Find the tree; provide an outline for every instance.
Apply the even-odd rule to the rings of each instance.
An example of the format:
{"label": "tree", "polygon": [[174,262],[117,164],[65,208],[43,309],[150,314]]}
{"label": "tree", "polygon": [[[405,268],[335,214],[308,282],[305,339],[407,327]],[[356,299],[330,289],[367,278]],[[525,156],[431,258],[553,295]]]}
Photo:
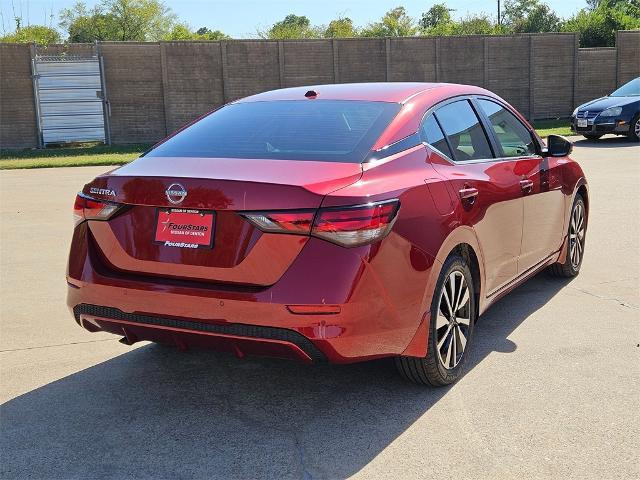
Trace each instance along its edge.
{"label": "tree", "polygon": [[79,2],[70,8],[62,9],[60,13],[60,26],[69,32],[69,42],[91,42],[96,40],[145,41],[159,40],[168,36],[176,24],[176,16],[161,0],[103,0],[90,10],[83,2]]}
{"label": "tree", "polygon": [[210,40],[220,40],[228,39],[232,38],[219,30],[211,30],[206,27],[201,27],[196,31],[196,35],[197,35],[199,39]]}
{"label": "tree", "polygon": [[289,39],[312,38],[317,38],[321,36],[321,29],[317,27],[312,27],[309,19],[305,16],[300,16],[293,14],[289,14],[282,20],[273,24],[267,31],[258,31],[258,35],[262,38],[269,39]]}
{"label": "tree", "polygon": [[423,31],[428,32],[429,30],[451,24],[452,20],[451,13],[453,10],[448,8],[443,2],[432,6],[428,11],[423,13],[421,18],[419,21],[419,25]]}
{"label": "tree", "polygon": [[640,28],[640,6],[637,0],[616,1],[608,0],[602,0],[595,4],[595,8],[582,10],[566,21],[563,27],[564,31],[579,33],[580,47],[592,47],[615,46],[616,30],[628,30]]}
{"label": "tree", "polygon": [[414,19],[408,16],[404,7],[397,7],[385,13],[385,14],[379,22],[369,24],[361,33],[362,36],[369,37],[399,37],[415,35],[418,31]]}
{"label": "tree", "polygon": [[357,29],[355,28],[351,19],[347,17],[339,17],[339,18],[332,20],[324,31],[323,37],[328,38],[341,38],[356,37],[358,34]]}
{"label": "tree", "polygon": [[485,14],[480,14],[478,15],[470,15],[458,22],[453,23],[452,27],[449,34],[454,35],[470,35],[477,34],[488,35],[500,33],[499,27],[495,24],[489,16]]}
{"label": "tree", "polygon": [[188,25],[184,23],[177,23],[172,28],[163,38],[163,40],[173,41],[202,40],[216,40],[229,39],[230,37],[218,30],[213,31],[205,27],[201,27],[196,32],[192,31]]}
{"label": "tree", "polygon": [[542,3],[538,0],[506,0],[505,5],[503,18],[506,25],[513,33],[532,33],[557,31],[561,24],[561,19],[550,8],[547,4]]}
{"label": "tree", "polygon": [[50,27],[38,25],[32,25],[25,27],[20,27],[13,33],[0,37],[0,42],[26,43],[30,43],[34,42],[41,45],[47,45],[61,42],[61,37],[58,31]]}

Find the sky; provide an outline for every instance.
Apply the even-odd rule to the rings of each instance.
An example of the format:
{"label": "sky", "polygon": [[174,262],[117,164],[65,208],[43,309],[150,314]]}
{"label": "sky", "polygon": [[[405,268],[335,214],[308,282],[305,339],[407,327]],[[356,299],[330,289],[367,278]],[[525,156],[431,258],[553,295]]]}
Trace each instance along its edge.
{"label": "sky", "polygon": [[[187,0],[165,0],[165,4],[171,8],[181,20],[186,22],[194,29],[205,26],[213,30],[221,30],[235,38],[251,38],[256,36],[257,29],[263,29],[291,13],[307,16],[313,24],[325,25],[338,16],[349,16],[357,26],[363,26],[381,18],[384,13],[392,8],[401,5],[405,7],[409,15],[417,18],[432,5],[444,1],[451,9],[455,9],[454,17],[459,18],[482,12],[497,17],[497,0],[394,0],[388,1],[374,0]],[[52,26],[57,27],[57,13],[60,9],[72,6],[77,0],[0,0],[1,25],[0,30],[4,34],[14,30],[13,11],[22,16],[24,24],[51,24],[50,13],[54,14]],[[547,0],[547,4],[561,17],[568,17],[587,5],[585,0]],[[86,0],[85,3],[90,6],[100,2],[98,0]]]}

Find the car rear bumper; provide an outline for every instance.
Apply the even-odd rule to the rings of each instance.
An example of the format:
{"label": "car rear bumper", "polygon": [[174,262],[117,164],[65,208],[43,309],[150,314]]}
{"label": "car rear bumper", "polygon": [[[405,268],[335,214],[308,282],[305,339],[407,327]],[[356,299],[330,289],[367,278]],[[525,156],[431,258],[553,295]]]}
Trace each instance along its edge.
{"label": "car rear bumper", "polygon": [[[273,286],[263,287],[198,282],[134,275],[112,269],[80,232],[76,232],[67,278],[68,288],[67,303],[79,325],[89,331],[104,331],[123,336],[125,343],[147,340],[175,345],[179,348],[206,347],[233,352],[239,356],[254,354],[297,359],[308,362],[348,363],[362,360],[402,354],[415,337],[431,298],[424,298],[433,259],[427,259],[417,271],[412,265],[416,257],[407,241],[392,232],[378,247],[373,258],[369,247],[346,249],[318,239],[310,239],[292,265]],[[399,272],[400,277],[394,278],[385,272]],[[306,309],[301,313],[294,308],[301,306]]]}

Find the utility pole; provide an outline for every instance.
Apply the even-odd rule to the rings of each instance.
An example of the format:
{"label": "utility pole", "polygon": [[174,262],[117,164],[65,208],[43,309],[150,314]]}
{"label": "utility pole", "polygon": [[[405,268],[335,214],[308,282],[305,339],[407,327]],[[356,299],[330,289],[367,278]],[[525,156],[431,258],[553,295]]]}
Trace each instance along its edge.
{"label": "utility pole", "polygon": [[500,0],[497,0],[498,20],[497,18],[497,21],[499,27],[501,24],[501,9]]}

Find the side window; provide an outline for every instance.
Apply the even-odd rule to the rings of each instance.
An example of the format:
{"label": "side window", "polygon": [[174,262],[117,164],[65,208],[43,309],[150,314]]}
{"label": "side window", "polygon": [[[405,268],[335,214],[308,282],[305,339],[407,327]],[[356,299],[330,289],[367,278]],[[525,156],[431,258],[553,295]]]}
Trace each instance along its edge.
{"label": "side window", "polygon": [[456,161],[461,162],[472,160],[493,158],[493,154],[484,131],[476,114],[467,100],[461,100],[444,105],[436,110],[435,115],[448,139],[453,151],[453,157]]}
{"label": "side window", "polygon": [[489,119],[505,157],[513,157],[535,155],[536,151],[535,144],[532,136],[526,127],[509,111],[495,102],[483,99],[478,99],[478,103]]}
{"label": "side window", "polygon": [[450,158],[454,159],[443,133],[433,115],[429,115],[425,120],[420,131],[421,140],[429,144]]}

